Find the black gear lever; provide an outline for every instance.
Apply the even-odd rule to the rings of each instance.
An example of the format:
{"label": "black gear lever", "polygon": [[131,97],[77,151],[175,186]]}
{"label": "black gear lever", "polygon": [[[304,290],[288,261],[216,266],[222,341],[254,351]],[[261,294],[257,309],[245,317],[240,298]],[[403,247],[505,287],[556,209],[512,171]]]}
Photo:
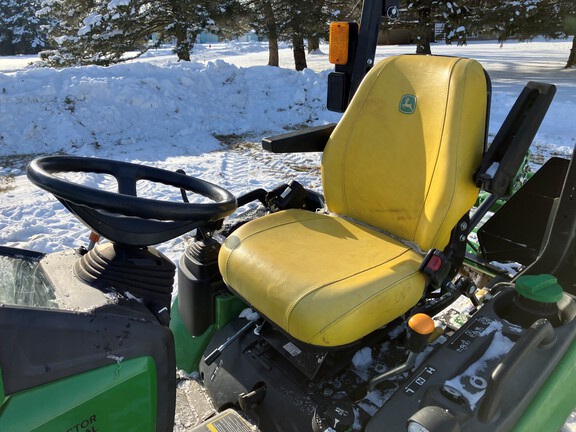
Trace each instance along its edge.
{"label": "black gear lever", "polygon": [[431,335],[435,328],[434,322],[430,316],[422,313],[414,314],[409,320],[408,324],[410,335],[408,347],[409,351],[408,357],[404,363],[390,370],[371,379],[368,384],[368,392],[372,391],[378,383],[394,377],[406,371],[411,370],[415,363],[417,357],[425,348]]}

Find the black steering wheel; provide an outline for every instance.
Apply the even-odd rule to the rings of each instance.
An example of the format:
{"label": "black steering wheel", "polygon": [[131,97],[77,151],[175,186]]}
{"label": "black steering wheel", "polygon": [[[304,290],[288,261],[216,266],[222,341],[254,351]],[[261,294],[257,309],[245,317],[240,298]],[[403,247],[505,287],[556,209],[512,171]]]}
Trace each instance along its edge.
{"label": "black steering wheel", "polygon": [[[129,246],[143,247],[167,241],[206,223],[223,219],[235,211],[237,204],[235,196],[221,187],[205,181],[179,173],[142,165],[105,159],[67,156],[48,156],[33,160],[27,167],[27,176],[31,182],[54,195],[75,215],[92,230],[113,242]],[[208,198],[214,202],[202,203],[187,203],[150,199],[137,196],[136,185],[139,180],[146,180],[171,186],[196,193]],[[60,172],[95,173],[112,175],[118,182],[118,193],[111,192],[74,183],[53,175]]]}

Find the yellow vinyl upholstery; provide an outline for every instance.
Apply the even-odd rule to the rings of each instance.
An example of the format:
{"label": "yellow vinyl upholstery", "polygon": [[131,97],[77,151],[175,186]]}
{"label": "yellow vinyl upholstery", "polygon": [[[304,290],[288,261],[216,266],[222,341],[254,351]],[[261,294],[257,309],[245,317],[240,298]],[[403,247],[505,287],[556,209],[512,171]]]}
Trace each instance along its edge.
{"label": "yellow vinyl upholstery", "polygon": [[485,142],[487,103],[487,81],[482,67],[474,60],[458,58],[408,55],[388,58],[376,65],[365,78],[327,144],[322,161],[323,187],[329,214],[322,214],[299,210],[288,210],[274,213],[247,223],[232,233],[222,248],[219,257],[219,267],[227,285],[267,318],[294,338],[312,345],[331,347],[353,343],[411,309],[424,294],[425,281],[418,269],[423,257],[397,238],[417,244],[424,251],[432,248],[443,249],[449,241],[450,232],[458,221],[474,204],[478,191],[473,182],[473,173],[479,166]]}

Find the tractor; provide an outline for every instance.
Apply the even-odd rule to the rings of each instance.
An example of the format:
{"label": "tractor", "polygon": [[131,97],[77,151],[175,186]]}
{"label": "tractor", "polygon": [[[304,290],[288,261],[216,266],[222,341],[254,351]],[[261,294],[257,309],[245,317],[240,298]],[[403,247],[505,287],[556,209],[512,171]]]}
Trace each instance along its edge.
{"label": "tractor", "polygon": [[[0,431],[172,431],[176,401],[176,370],[194,371],[218,412],[194,431],[374,431],[487,432],[560,430],[576,404],[576,203],[576,159],[552,158],[518,188],[517,175],[555,93],[555,85],[528,81],[494,139],[488,143],[488,123],[492,90],[488,74],[475,59],[401,54],[374,63],[377,33],[382,15],[396,16],[399,6],[393,1],[365,0],[360,23],[332,23],[330,59],[337,65],[328,78],[328,108],[344,113],[339,122],[263,139],[263,150],[276,153],[322,152],[322,195],[293,181],[270,190],[259,189],[237,197],[217,185],[177,172],[113,160],[50,155],[33,160],[27,167],[28,180],[53,195],[84,224],[107,241],[72,250],[47,254],[0,246],[1,271],[26,286],[26,294],[0,305]],[[138,196],[136,185],[141,179],[173,187],[181,193],[181,202],[155,200]],[[117,193],[90,187],[60,176],[64,172],[108,174],[117,180]],[[195,237],[176,265],[153,246],[188,233]],[[230,217],[237,208],[258,201],[260,213],[249,220]],[[206,199],[190,203],[190,192]]]}

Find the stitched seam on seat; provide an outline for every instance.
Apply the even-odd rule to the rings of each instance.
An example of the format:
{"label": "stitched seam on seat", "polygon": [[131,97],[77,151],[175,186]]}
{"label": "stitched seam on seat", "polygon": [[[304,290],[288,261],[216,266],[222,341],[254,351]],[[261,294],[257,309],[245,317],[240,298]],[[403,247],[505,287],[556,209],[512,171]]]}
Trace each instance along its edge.
{"label": "stitched seam on seat", "polygon": [[[320,329],[317,333],[313,335],[310,339],[311,340],[322,334],[342,320],[348,317],[350,314],[359,309],[364,305],[370,302],[375,298],[388,292],[392,288],[419,273],[418,270],[407,275],[392,285],[388,286],[387,289],[379,291],[351,309],[349,309],[346,313],[341,315],[337,318],[324,327]],[[423,287],[424,290],[424,284]]]}
{"label": "stitched seam on seat", "polygon": [[[456,186],[456,180],[452,187],[452,191],[449,204],[448,209],[445,214],[441,224],[440,224],[432,243],[434,244],[438,241],[438,237],[441,231],[443,231],[443,226],[448,218],[449,210],[452,206],[453,201],[454,202]],[[455,163],[453,168],[456,173],[458,169],[458,165],[460,154],[460,144],[456,148]],[[465,67],[465,82],[463,88],[466,89],[467,82],[468,78],[468,71],[472,66],[473,62],[468,62]],[[463,95],[458,112],[461,113],[464,102],[464,97]],[[457,137],[459,137],[461,128],[461,122],[459,122],[458,129]],[[459,214],[458,217],[462,217]],[[439,245],[442,247],[445,245]],[[472,177],[470,180],[472,181]]]}
{"label": "stitched seam on seat", "polygon": [[[351,275],[335,280],[329,282],[309,289],[303,293],[294,300],[286,311],[284,319],[286,323],[289,323],[290,317],[296,306],[306,297],[312,293],[316,291],[334,284],[340,282],[350,279],[367,272],[378,268],[398,259],[403,255],[411,251],[411,249],[407,248],[396,256],[391,258],[386,261],[368,268],[366,268]],[[287,330],[289,331],[289,327]]]}
{"label": "stitched seam on seat", "polygon": [[248,239],[257,235],[276,228],[296,223],[306,222],[320,220],[322,219],[317,217],[316,218],[312,217],[314,218],[301,219],[289,221],[277,224],[264,229],[259,230],[252,233],[244,238],[243,237],[243,241],[248,240]]}
{"label": "stitched seam on seat", "polygon": [[447,95],[445,104],[444,109],[444,119],[442,123],[442,130],[440,134],[440,142],[438,148],[434,165],[430,179],[430,181],[427,186],[427,190],[420,210],[420,214],[418,217],[418,222],[415,229],[413,233],[412,241],[416,241],[417,234],[420,230],[420,225],[422,224],[423,216],[430,193],[432,185],[433,184],[437,169],[443,142],[446,124],[447,109],[450,97],[450,92],[451,88],[450,84],[453,74],[455,66],[458,62],[457,59],[455,63],[454,61],[450,69],[450,73],[447,86]]}
{"label": "stitched seam on seat", "polygon": [[[350,138],[354,129],[358,126],[356,126],[357,121],[367,102],[367,97],[365,97],[360,106],[352,123],[352,127],[350,129],[347,136],[346,145],[343,152],[340,170],[341,170],[341,189],[345,208],[348,215],[350,211],[348,203],[348,192],[346,186],[350,183],[345,181],[346,168],[348,153],[350,145]],[[376,76],[372,81],[370,88],[366,92],[366,96],[370,95],[380,76],[384,71],[395,59],[391,59],[386,62],[378,72]],[[329,205],[327,202],[327,206],[329,210]]]}
{"label": "stitched seam on seat", "polygon": [[226,260],[225,267],[226,272],[228,272],[228,268],[230,260],[233,254],[242,244],[242,243],[255,236],[269,230],[283,226],[289,225],[295,223],[313,221],[321,219],[316,217],[310,217],[312,218],[294,220],[279,224],[254,232],[248,236],[239,241],[237,245],[230,249],[230,251]]}
{"label": "stitched seam on seat", "polygon": [[384,235],[396,241],[406,247],[423,256],[425,256],[427,252],[423,251],[419,245],[415,242],[404,239],[400,237],[381,228],[375,227],[371,225],[353,218],[349,216],[337,214],[337,213],[328,212],[327,215],[332,215],[339,218],[349,222],[356,226],[360,226],[368,228],[374,231]]}

